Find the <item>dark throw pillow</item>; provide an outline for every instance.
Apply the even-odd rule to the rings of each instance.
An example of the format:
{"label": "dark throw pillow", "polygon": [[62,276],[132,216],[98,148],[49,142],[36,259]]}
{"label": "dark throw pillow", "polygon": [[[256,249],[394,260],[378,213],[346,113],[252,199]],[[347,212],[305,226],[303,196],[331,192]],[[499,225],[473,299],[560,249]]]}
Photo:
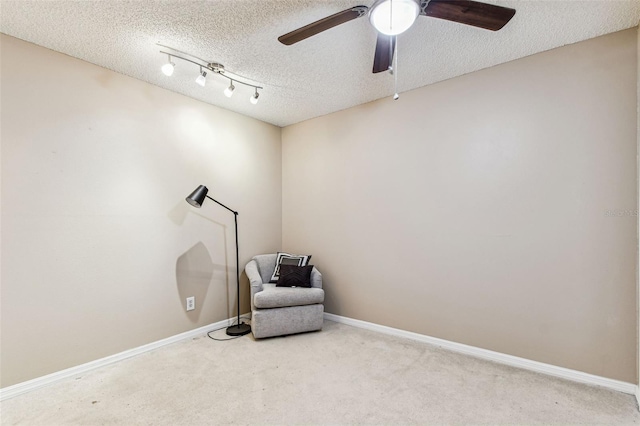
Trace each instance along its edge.
{"label": "dark throw pillow", "polygon": [[278,252],[277,255],[274,272],[269,282],[272,283],[277,283],[279,278],[280,266],[285,264],[288,265],[302,266],[306,266],[311,258],[311,255],[298,255],[281,252]]}
{"label": "dark throw pillow", "polygon": [[302,266],[282,264],[280,266],[280,276],[275,287],[302,287],[311,288],[311,281],[310,279],[313,265]]}

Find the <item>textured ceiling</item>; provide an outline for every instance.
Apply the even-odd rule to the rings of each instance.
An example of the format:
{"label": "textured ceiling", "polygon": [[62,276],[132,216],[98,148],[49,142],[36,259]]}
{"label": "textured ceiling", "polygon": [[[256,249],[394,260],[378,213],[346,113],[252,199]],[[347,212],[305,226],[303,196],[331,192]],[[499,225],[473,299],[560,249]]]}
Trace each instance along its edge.
{"label": "textured ceiling", "polygon": [[[0,1],[0,32],[61,52],[184,95],[280,126],[284,126],[384,97],[392,98],[394,77],[387,73],[371,74],[376,34],[366,17],[349,22],[291,46],[284,46],[277,41],[278,36],[321,18],[356,5],[371,5],[374,0],[223,0],[201,1],[175,0],[153,1]],[[412,28],[398,37],[398,89],[402,92],[553,48],[636,26],[640,20],[640,0],[534,0],[489,0],[485,2],[517,9],[516,15],[501,31],[493,32],[446,21],[420,16]],[[159,69],[167,60],[156,43],[167,45],[212,62],[222,63],[228,70],[246,77],[249,82],[264,86],[257,105],[250,104],[248,100],[254,89],[238,85],[232,98],[226,98],[222,93],[229,80],[210,74],[204,89],[194,83],[199,67],[178,60],[174,75],[168,78]]]}

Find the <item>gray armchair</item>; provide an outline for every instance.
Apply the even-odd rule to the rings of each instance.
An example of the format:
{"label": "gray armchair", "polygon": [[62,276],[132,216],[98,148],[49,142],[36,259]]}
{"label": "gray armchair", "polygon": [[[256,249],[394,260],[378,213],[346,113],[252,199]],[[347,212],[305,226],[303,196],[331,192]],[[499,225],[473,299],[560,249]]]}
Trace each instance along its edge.
{"label": "gray armchair", "polygon": [[246,265],[245,270],[251,286],[252,331],[255,338],[260,338],[320,330],[323,324],[324,300],[324,292],[322,288],[322,277],[319,271],[314,267],[311,273],[311,288],[289,287],[276,287],[276,283],[268,283],[275,269],[276,254],[255,255],[250,262]]}

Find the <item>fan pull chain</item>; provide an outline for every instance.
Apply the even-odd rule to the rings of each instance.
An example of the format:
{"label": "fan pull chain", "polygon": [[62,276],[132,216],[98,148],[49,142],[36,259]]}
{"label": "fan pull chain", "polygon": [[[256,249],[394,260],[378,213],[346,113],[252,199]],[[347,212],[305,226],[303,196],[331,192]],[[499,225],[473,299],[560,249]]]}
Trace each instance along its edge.
{"label": "fan pull chain", "polygon": [[395,63],[392,68],[393,69],[395,92],[393,98],[393,99],[398,101],[399,97],[397,86],[398,78],[397,72],[398,66],[398,39],[396,36],[395,45],[395,52],[394,59]]}

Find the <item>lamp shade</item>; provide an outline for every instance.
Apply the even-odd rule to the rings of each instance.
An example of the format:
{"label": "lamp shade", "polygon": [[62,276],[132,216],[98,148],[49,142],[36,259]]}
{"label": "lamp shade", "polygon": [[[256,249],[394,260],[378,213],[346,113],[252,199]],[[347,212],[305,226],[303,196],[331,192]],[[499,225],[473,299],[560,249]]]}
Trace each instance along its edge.
{"label": "lamp shade", "polygon": [[208,188],[204,185],[200,185],[185,199],[189,204],[197,208],[201,207],[206,197],[208,192]]}

